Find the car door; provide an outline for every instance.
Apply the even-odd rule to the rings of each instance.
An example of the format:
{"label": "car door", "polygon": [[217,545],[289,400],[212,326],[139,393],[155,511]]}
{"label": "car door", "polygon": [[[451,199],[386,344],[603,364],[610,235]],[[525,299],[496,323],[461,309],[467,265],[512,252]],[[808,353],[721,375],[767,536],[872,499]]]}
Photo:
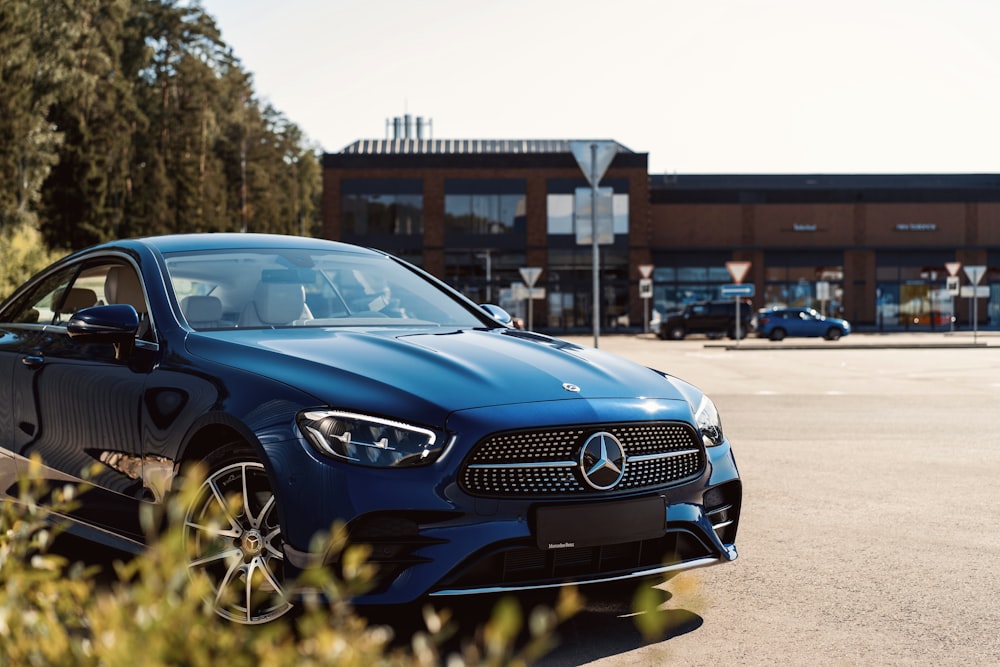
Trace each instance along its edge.
{"label": "car door", "polygon": [[816,321],[808,311],[800,310],[795,312],[794,317],[790,318],[789,323],[789,335],[807,337],[816,335]]}
{"label": "car door", "polygon": [[134,267],[119,262],[95,261],[81,265],[72,282],[46,296],[52,311],[51,323],[23,346],[14,370],[14,405],[19,405],[14,432],[15,453],[26,458],[36,455],[42,459],[50,479],[64,481],[88,480],[88,488],[81,496],[72,516],[84,522],[141,537],[137,508],[147,496],[142,480],[141,429],[142,400],[147,378],[153,367],[155,352],[141,348],[126,361],[117,360],[112,344],[82,343],[70,337],[65,325],[79,308],[114,301],[105,284],[113,273],[123,269],[137,276]]}
{"label": "car door", "polygon": [[34,412],[30,374],[24,371],[25,351],[32,348],[53,318],[52,297],[63,293],[75,274],[75,267],[55,271],[28,285],[7,302],[0,316],[0,456],[0,491],[12,495],[17,495],[17,475],[24,472],[23,466],[17,463],[16,456],[33,437],[37,421]]}
{"label": "car door", "polygon": [[30,330],[26,331],[22,327],[0,325],[0,494],[16,495],[17,470],[13,453],[15,447],[13,443],[15,423],[14,384],[14,372],[26,335],[30,335]]}

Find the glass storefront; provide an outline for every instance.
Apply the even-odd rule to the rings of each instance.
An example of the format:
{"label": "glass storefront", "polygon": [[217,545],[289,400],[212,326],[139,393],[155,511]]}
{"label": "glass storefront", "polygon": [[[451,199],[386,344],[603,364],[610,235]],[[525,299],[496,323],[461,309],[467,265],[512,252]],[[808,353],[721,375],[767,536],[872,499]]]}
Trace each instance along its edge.
{"label": "glass storefront", "polygon": [[931,330],[950,329],[955,311],[954,299],[947,290],[947,279],[949,275],[944,264],[954,260],[951,253],[916,253],[884,252],[877,255],[876,278],[876,327],[880,330],[904,329]]}
{"label": "glass storefront", "polygon": [[659,313],[682,309],[686,304],[720,298],[720,290],[723,285],[733,283],[725,266],[701,266],[663,267],[657,266],[654,270],[654,307]]}
{"label": "glass storefront", "polygon": [[[587,181],[580,179],[549,179],[547,201],[548,261],[541,282],[546,288],[546,329],[563,332],[593,328],[594,314],[593,256],[591,245],[577,245],[574,215],[574,190],[579,187],[587,187]],[[612,206],[614,244],[599,246],[599,279],[601,330],[630,327],[629,308],[629,265],[628,260],[629,200],[627,180],[605,179],[600,187],[613,187]]]}
{"label": "glass storefront", "polygon": [[[565,331],[576,330],[585,330],[593,327],[593,275],[591,250],[582,246],[566,248],[550,248],[548,253],[547,304],[547,315],[548,329]],[[600,253],[601,329],[612,329],[630,326],[628,307],[629,288],[627,250],[605,246]]]}
{"label": "glass storefront", "polygon": [[666,313],[683,309],[686,304],[720,298],[721,286],[732,283],[732,279],[724,264],[731,259],[731,254],[727,252],[716,253],[658,253],[654,255],[655,268],[653,273],[654,287],[652,308],[654,312],[653,319]]}
{"label": "glass storefront", "polygon": [[765,308],[784,308],[788,307],[811,308],[824,315],[842,318],[845,313],[844,302],[844,273],[842,252],[796,252],[776,251],[765,253],[764,282],[761,306]]}
{"label": "glass storefront", "polygon": [[801,267],[765,267],[765,288],[762,301],[763,308],[775,308],[798,307],[812,308],[824,315],[838,317],[844,316],[843,292],[843,266],[803,266]]}
{"label": "glass storefront", "polygon": [[521,316],[522,304],[512,299],[510,295],[510,285],[521,280],[519,269],[526,265],[526,256],[523,251],[474,248],[464,249],[449,249],[445,251],[445,279],[452,286],[477,303],[492,303],[501,306],[513,316]]}

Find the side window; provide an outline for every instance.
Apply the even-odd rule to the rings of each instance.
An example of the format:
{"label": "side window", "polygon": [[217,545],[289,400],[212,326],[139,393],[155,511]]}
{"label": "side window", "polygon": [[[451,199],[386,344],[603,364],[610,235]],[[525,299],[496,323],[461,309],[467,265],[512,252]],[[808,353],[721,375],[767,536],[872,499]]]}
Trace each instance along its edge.
{"label": "side window", "polygon": [[[36,324],[49,324],[55,322],[68,309],[76,307],[81,303],[83,295],[73,296],[69,288],[75,269],[70,267],[49,275],[9,305],[0,315],[0,321],[16,323]],[[77,309],[86,306],[79,305]]]}
{"label": "side window", "polygon": [[134,307],[139,316],[140,325],[138,338],[154,341],[150,324],[148,307],[144,291],[137,272],[131,265],[123,263],[103,263],[89,266],[82,271],[73,285],[74,289],[92,290],[97,294],[100,304],[126,304]]}
{"label": "side window", "polygon": [[87,265],[81,270],[79,265],[68,267],[47,276],[19,297],[8,304],[0,314],[0,322],[47,325],[48,324],[65,325],[78,310],[97,305],[123,303],[134,306],[140,318],[139,338],[155,342],[149,320],[147,303],[136,271],[130,264],[105,262]]}

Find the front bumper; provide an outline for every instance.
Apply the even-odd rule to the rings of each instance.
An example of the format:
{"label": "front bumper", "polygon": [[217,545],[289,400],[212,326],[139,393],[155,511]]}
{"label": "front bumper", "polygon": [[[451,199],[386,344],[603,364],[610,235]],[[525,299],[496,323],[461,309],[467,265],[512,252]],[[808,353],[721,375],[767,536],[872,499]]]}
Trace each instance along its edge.
{"label": "front bumper", "polygon": [[[705,466],[696,476],[662,488],[596,493],[589,497],[505,498],[473,497],[456,482],[467,450],[450,452],[432,466],[402,470],[363,469],[318,458],[306,443],[285,443],[277,476],[282,478],[295,469],[291,489],[286,482],[280,500],[285,507],[286,561],[292,572],[313,562],[308,549],[315,535],[339,520],[346,523],[351,542],[370,546],[369,561],[378,565],[378,575],[370,592],[354,600],[358,604],[402,604],[428,596],[447,596],[527,590],[656,576],[730,561],[738,557],[735,545],[743,490],[730,444],[726,440],[721,446],[706,448]],[[629,502],[659,497],[663,508],[662,531],[625,542],[539,545],[537,517],[539,507],[574,506],[595,510],[597,516],[609,516],[605,510],[627,510]],[[568,414],[551,406],[534,414],[518,413],[516,420],[502,408],[463,416],[449,424],[461,439],[476,442],[507,424],[542,426],[570,423],[601,423],[602,413],[613,414],[616,422],[639,417],[663,419],[686,417],[678,401],[666,401],[651,408],[649,401],[633,414],[617,405],[591,403],[586,414]],[[336,566],[335,558],[325,564]]]}

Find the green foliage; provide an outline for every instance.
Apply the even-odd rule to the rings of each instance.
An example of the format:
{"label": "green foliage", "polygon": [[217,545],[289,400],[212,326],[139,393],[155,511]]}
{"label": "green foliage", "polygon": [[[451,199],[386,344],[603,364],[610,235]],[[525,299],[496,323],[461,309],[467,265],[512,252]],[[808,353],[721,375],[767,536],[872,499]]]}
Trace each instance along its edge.
{"label": "green foliage", "polygon": [[[19,503],[5,502],[0,509],[0,653],[0,666],[90,667],[173,666],[210,667],[309,666],[420,666],[441,664],[470,665],[524,665],[540,657],[551,645],[551,635],[556,624],[576,611],[580,601],[572,595],[563,598],[555,610],[537,609],[530,614],[526,641],[515,641],[525,634],[521,609],[514,600],[502,600],[478,635],[463,642],[447,656],[442,656],[441,641],[448,635],[451,619],[447,612],[424,611],[428,630],[415,635],[409,647],[393,644],[390,628],[369,624],[354,614],[345,596],[363,585],[371,573],[360,551],[343,552],[345,580],[335,580],[327,569],[310,569],[299,583],[315,592],[292,621],[283,619],[256,628],[227,623],[212,612],[208,597],[212,585],[197,572],[188,568],[182,527],[185,507],[197,492],[199,479],[192,478],[166,508],[169,527],[144,554],[127,563],[117,563],[115,582],[99,583],[92,571],[48,552],[58,530],[48,521],[54,516],[35,501],[47,491],[39,480],[40,467],[36,459],[21,484]],[[313,545],[316,554],[343,550],[343,531],[336,529]],[[57,510],[66,510],[74,501],[76,490],[68,485],[51,494]]]}
{"label": "green foliage", "polygon": [[0,227],[0,301],[8,296],[26,279],[60,257],[63,253],[49,251],[40,234],[33,226],[21,223],[4,228]]}
{"label": "green foliage", "polygon": [[6,0],[0,4],[0,228],[21,223],[35,224],[51,247],[75,249],[121,237],[201,231],[251,231],[308,234],[319,228],[320,175],[316,153],[299,128],[277,111],[256,101],[251,77],[223,41],[215,22],[198,4],[180,0]]}

